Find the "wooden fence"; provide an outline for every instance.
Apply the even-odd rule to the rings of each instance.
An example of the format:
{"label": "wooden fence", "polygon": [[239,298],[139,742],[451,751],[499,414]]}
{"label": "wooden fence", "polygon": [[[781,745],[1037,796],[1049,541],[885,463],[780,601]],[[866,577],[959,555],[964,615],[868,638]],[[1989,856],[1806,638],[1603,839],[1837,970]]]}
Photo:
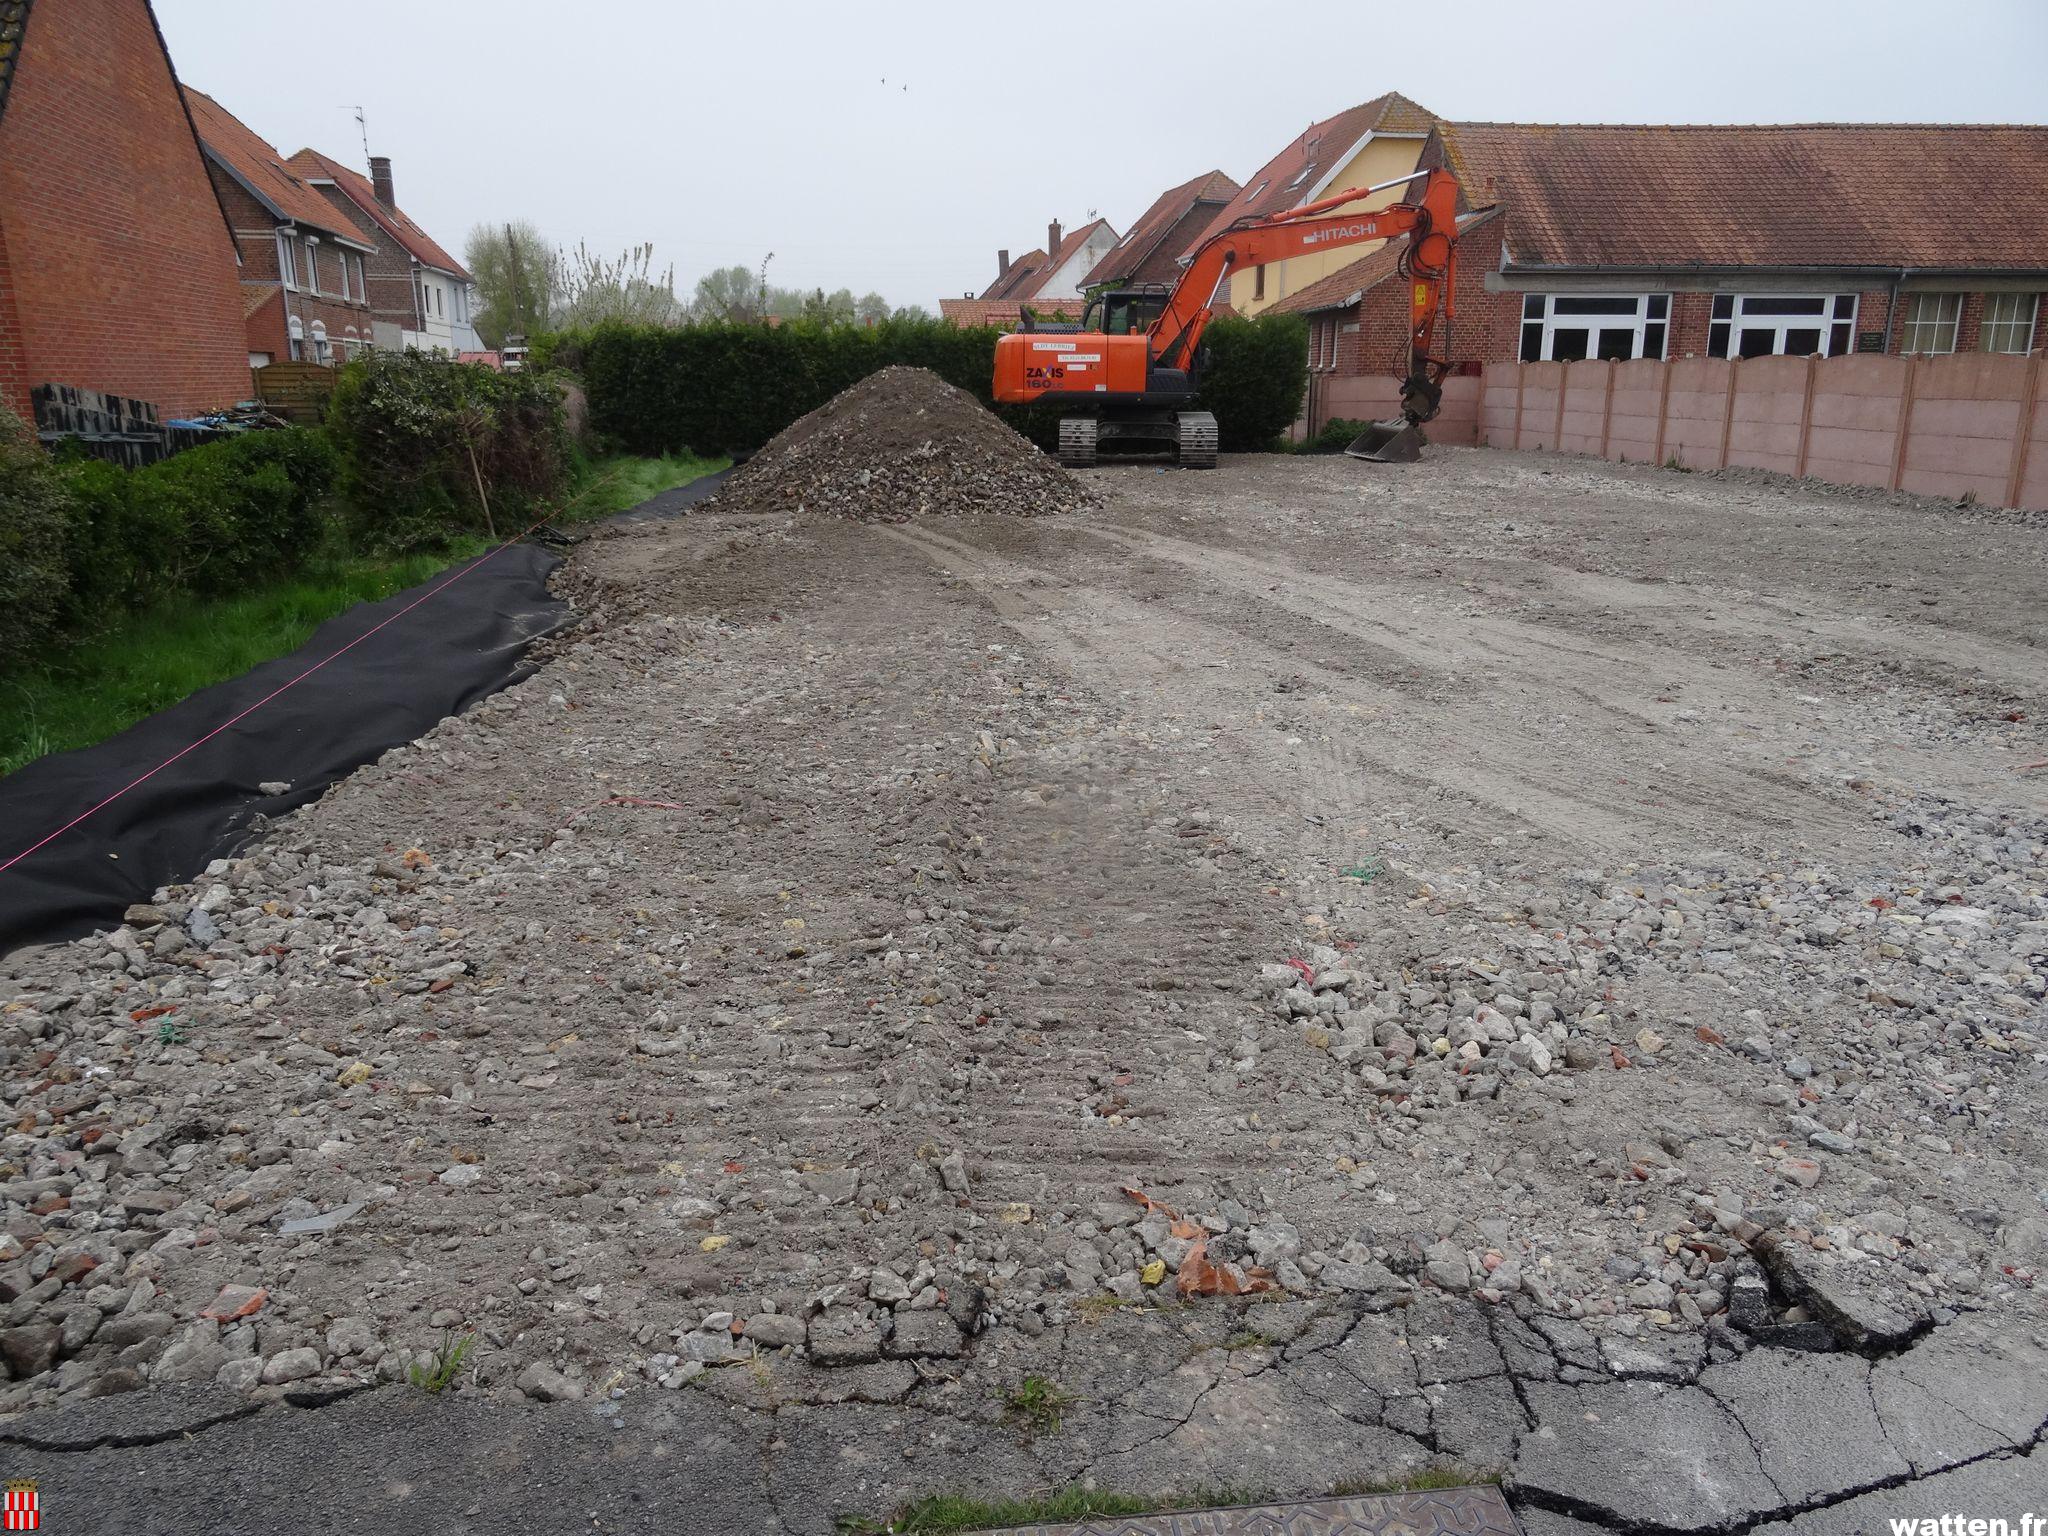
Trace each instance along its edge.
{"label": "wooden fence", "polygon": [[338,371],[326,365],[304,362],[272,363],[254,371],[258,398],[274,413],[298,424],[314,424],[323,419],[327,402],[335,386]]}
{"label": "wooden fence", "polygon": [[[1702,469],[1747,466],[1833,482],[1976,500],[1991,505],[2048,510],[2048,399],[2042,387],[2043,358],[1974,354],[1919,358],[1855,353],[1833,358],[1700,359],[1489,364],[1483,372],[1475,440],[1486,446],[1553,450]],[[1462,440],[1431,428],[1433,441]]]}

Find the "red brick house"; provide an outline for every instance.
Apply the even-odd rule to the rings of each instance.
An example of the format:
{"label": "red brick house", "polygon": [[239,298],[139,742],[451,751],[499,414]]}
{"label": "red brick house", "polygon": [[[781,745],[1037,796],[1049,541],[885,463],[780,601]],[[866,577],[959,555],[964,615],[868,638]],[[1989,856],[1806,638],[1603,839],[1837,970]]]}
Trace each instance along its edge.
{"label": "red brick house", "polygon": [[[2048,345],[2040,295],[2048,288],[2048,128],[1974,125],[1609,126],[1443,123],[1429,139],[1419,164],[1451,167],[1470,206],[1486,215],[1463,229],[1452,355],[1462,362],[1951,352],[2024,353]],[[1404,348],[1406,292],[1392,277],[1397,245],[1371,253],[1275,306],[1309,318],[1311,377],[1394,373]]]}
{"label": "red brick house", "polygon": [[377,327],[376,345],[396,349],[408,347],[451,355],[483,349],[472,322],[474,280],[467,270],[396,204],[389,158],[372,156],[370,178],[319,152],[303,149],[286,164],[292,173],[319,190],[336,211],[351,221],[360,235],[378,248],[366,261],[370,305]]}
{"label": "red brick house", "polygon": [[147,0],[0,0],[0,402],[27,416],[33,387],[52,382],[148,402],[166,419],[226,406],[251,396],[234,243],[180,93],[168,53]]}
{"label": "red brick house", "polygon": [[367,292],[367,264],[378,248],[319,192],[287,167],[279,153],[207,94],[188,88],[185,93],[221,204],[226,208],[242,263],[247,361],[252,367],[286,359],[339,365],[373,344],[373,319]]}

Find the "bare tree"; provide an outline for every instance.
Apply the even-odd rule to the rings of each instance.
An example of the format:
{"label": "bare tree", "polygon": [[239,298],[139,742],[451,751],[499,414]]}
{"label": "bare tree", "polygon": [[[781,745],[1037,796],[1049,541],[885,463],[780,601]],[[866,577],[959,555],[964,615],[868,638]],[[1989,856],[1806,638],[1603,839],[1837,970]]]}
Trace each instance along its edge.
{"label": "bare tree", "polygon": [[607,321],[673,326],[687,319],[686,307],[675,291],[673,265],[657,271],[653,266],[653,244],[649,242],[633,247],[612,261],[593,256],[581,242],[574,253],[558,253],[556,260],[558,303],[555,319],[559,326],[581,326]]}

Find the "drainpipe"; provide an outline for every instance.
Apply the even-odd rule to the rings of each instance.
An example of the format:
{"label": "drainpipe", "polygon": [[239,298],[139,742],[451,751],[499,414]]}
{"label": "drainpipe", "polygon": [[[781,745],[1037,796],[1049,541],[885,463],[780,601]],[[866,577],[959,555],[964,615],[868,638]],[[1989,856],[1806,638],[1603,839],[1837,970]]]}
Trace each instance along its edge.
{"label": "drainpipe", "polygon": [[1888,355],[1893,349],[1894,328],[1897,303],[1903,283],[1913,269],[1901,267],[1892,283],[1887,308],[1883,350]]}

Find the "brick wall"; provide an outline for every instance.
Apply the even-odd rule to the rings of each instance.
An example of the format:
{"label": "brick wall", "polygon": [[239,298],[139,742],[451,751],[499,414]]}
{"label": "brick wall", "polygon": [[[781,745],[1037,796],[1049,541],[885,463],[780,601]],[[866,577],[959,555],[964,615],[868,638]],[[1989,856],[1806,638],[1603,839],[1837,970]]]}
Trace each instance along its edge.
{"label": "brick wall", "polygon": [[[355,337],[367,345],[371,341],[372,323],[370,302],[343,299],[336,293],[311,294],[303,287],[284,291],[281,306],[267,304],[249,316],[244,335],[245,351],[270,353],[276,362],[290,360],[284,330],[285,317],[297,316],[308,332],[302,361],[316,361],[310,331],[316,319],[326,325],[335,363],[347,360],[342,346],[353,326]],[[243,261],[243,277],[246,281],[281,282],[274,215],[219,166],[209,162],[210,172],[228,214]],[[323,235],[315,249],[321,287],[336,290],[341,282],[338,254],[343,248]],[[303,285],[308,278],[303,230],[292,235],[297,280]],[[351,252],[362,257],[366,291],[374,293],[370,275],[377,255]],[[344,228],[355,228],[350,220],[337,216],[336,224]]]}
{"label": "brick wall", "polygon": [[15,306],[15,293],[10,271],[4,219],[0,219],[0,409],[12,409],[27,418],[29,414],[29,392],[31,388]]}
{"label": "brick wall", "polygon": [[[1346,380],[1387,379],[1389,397],[1397,395],[1392,383],[1405,373],[1412,330],[1408,280],[1395,275],[1382,280],[1349,309],[1309,315],[1311,358],[1316,358],[1317,325],[1337,324],[1334,361],[1329,367],[1313,369],[1303,428],[1312,433],[1333,416],[1353,415],[1346,402],[1355,405],[1366,398]],[[1512,359],[1518,335],[1521,295],[1485,291],[1486,271],[1497,266],[1503,217],[1475,227],[1463,248],[1453,292],[1455,310],[1446,347],[1440,332],[1439,343],[1455,365],[1474,367],[1485,362]]]}
{"label": "brick wall", "polygon": [[0,237],[5,243],[0,314],[11,308],[16,336],[0,331],[0,385],[15,408],[27,413],[29,386],[59,382],[150,401],[169,417],[226,405],[250,395],[242,304],[233,248],[145,0],[62,0],[32,9],[0,131]]}
{"label": "brick wall", "polygon": [[[376,318],[409,330],[420,329],[412,262],[408,253],[378,227],[374,220],[336,187],[324,186],[318,188],[341,217],[357,230],[366,243],[377,246],[376,252],[363,258],[370,312]],[[362,322],[365,336],[369,334],[369,322]]]}

